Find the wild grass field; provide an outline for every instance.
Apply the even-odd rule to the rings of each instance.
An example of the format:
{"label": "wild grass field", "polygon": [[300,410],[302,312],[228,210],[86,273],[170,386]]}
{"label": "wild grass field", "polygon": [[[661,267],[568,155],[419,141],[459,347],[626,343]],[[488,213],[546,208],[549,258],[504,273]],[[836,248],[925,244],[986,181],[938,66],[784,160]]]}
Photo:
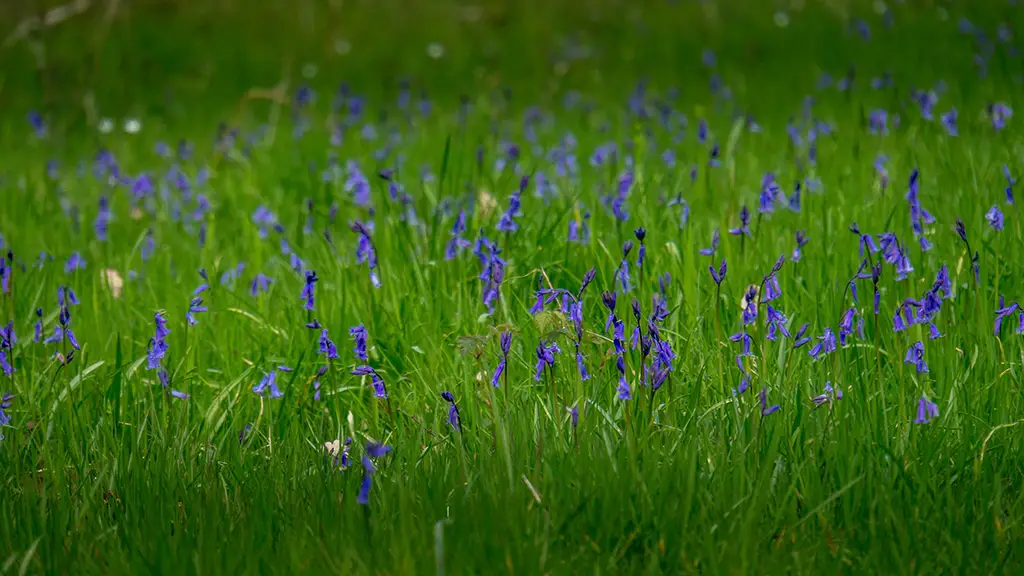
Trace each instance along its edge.
{"label": "wild grass field", "polygon": [[1017,39],[1024,7],[1014,2],[705,2],[239,4],[99,3],[71,16],[29,22],[0,49],[0,287],[0,574],[290,573],[389,574],[789,574],[1017,574],[1024,564],[1024,323],[1019,178],[1024,172],[1024,147],[1017,117],[1024,69]]}

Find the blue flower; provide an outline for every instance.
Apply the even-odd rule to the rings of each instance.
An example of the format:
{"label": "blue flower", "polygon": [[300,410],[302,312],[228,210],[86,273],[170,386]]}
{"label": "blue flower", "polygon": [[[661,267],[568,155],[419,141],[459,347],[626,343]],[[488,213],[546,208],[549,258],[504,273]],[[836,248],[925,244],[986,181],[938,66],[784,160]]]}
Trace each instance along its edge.
{"label": "blue flower", "polygon": [[717,271],[714,266],[710,266],[709,268],[713,281],[719,286],[724,281],[727,271],[727,264],[725,259],[723,258],[720,265]]}
{"label": "blue flower", "polygon": [[364,475],[357,498],[358,503],[364,505],[369,505],[369,496],[372,486],[372,478],[376,470],[371,458],[379,458],[391,451],[391,447],[386,445],[371,442],[366,445],[366,455],[362,457],[362,462],[364,469]]}
{"label": "blue flower", "polygon": [[825,328],[823,336],[818,338],[820,342],[813,347],[809,352],[809,354],[813,359],[818,360],[823,354],[826,355],[835,351],[836,349],[836,341],[835,336],[831,328]]}
{"label": "blue flower", "polygon": [[349,329],[349,334],[354,343],[353,351],[357,359],[361,360],[365,362],[368,360],[367,349],[367,331],[363,325],[358,325]]}
{"label": "blue flower", "polygon": [[511,345],[512,337],[512,333],[506,329],[500,336],[500,342],[501,354],[499,358],[499,362],[493,374],[491,382],[494,387],[499,387],[499,379],[507,368],[507,360]]}
{"label": "blue flower", "polygon": [[917,413],[917,417],[914,422],[917,424],[928,424],[933,418],[937,418],[939,414],[938,408],[936,403],[932,402],[924,395],[922,395],[919,400]]}
{"label": "blue flower", "polygon": [[905,356],[904,363],[915,365],[917,373],[920,374],[930,372],[924,358],[924,347],[922,342],[918,341],[911,345]]}
{"label": "blue flower", "polygon": [[842,391],[834,389],[831,385],[830,381],[827,381],[824,387],[824,393],[811,399],[814,404],[819,407],[827,403],[832,403],[833,401],[842,399],[843,395]]}
{"label": "blue flower", "polygon": [[283,396],[283,392],[277,387],[277,369],[272,369],[269,373],[265,374],[261,381],[252,387],[252,391],[259,396],[263,396],[269,393],[269,397],[273,399],[279,398]]}
{"label": "blue flower", "polygon": [[196,297],[191,299],[186,316],[187,321],[190,326],[195,326],[198,322],[195,318],[195,314],[208,311],[207,307],[203,306],[203,299],[200,297]]}
{"label": "blue flower", "polygon": [[442,398],[449,403],[448,424],[457,432],[461,432],[461,423],[460,414],[455,402],[455,400],[451,392],[445,391],[441,393]]}
{"label": "blue flower", "polygon": [[315,303],[315,285],[318,280],[316,272],[312,270],[307,270],[305,276],[305,284],[300,294],[300,298],[305,300],[304,308],[311,311],[314,309]]}
{"label": "blue flower", "polygon": [[542,340],[536,350],[537,362],[534,380],[540,381],[545,366],[549,366],[553,368],[555,361],[555,354],[560,353],[560,349],[554,341],[546,343]]}
{"label": "blue flower", "polygon": [[351,375],[361,376],[365,376],[369,375],[371,378],[371,384],[375,397],[382,399],[387,399],[388,396],[384,380],[373,368],[367,365],[361,365],[363,366],[358,366],[351,371]]}
{"label": "blue flower", "polygon": [[78,252],[74,252],[68,259],[65,264],[65,273],[70,274],[77,270],[84,270],[86,267],[86,260],[80,256]]}
{"label": "blue flower", "polygon": [[985,214],[985,219],[995,231],[1002,231],[1004,227],[1004,218],[1003,214],[997,205],[993,205]]}
{"label": "blue flower", "polygon": [[[331,360],[339,358],[339,355],[336,346],[330,338],[326,328],[322,328],[319,340],[319,353],[324,355],[326,359]],[[320,325],[314,320],[316,327]]]}
{"label": "blue flower", "polygon": [[713,256],[718,248],[719,240],[719,231],[716,229],[713,233],[712,237],[711,246],[708,248],[704,248],[699,251],[700,254],[706,256]]}
{"label": "blue flower", "polygon": [[767,416],[776,412],[780,410],[780,406],[778,404],[769,406],[767,400],[767,387],[765,387],[760,390],[759,397],[761,408],[761,413],[762,417]]}
{"label": "blue flower", "polygon": [[257,273],[252,282],[250,288],[250,296],[255,297],[260,293],[264,293],[268,292],[270,285],[273,281],[271,278],[261,273]]}

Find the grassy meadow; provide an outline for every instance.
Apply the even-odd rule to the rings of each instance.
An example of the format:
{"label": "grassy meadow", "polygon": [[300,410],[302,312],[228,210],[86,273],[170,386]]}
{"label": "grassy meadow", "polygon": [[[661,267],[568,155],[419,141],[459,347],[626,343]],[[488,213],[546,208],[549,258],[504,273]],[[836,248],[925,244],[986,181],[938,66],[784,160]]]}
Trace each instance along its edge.
{"label": "grassy meadow", "polygon": [[[155,2],[93,6],[56,24],[44,17],[0,47],[0,286],[0,573],[621,574],[1017,574],[1024,564],[1024,293],[1019,177],[1024,175],[1019,34],[1024,7],[1013,2],[732,2],[318,3],[244,5],[225,0],[201,5]],[[8,7],[11,31],[28,16]]]}

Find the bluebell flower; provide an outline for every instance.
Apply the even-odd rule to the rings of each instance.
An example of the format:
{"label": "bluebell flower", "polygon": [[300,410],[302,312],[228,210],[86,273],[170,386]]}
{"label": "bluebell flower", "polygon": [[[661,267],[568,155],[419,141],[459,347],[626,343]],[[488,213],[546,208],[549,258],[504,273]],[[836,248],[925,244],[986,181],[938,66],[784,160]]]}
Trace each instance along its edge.
{"label": "bluebell flower", "polygon": [[856,312],[855,308],[852,307],[845,311],[840,320],[839,325],[839,339],[840,345],[845,346],[847,345],[847,337],[853,334],[853,322]]}
{"label": "bluebell flower", "polygon": [[993,205],[985,214],[985,218],[992,228],[998,232],[1003,230],[1004,226],[1004,218],[1003,214],[997,205]]}
{"label": "bluebell flower", "polygon": [[305,300],[304,309],[311,311],[314,309],[315,303],[315,285],[318,280],[316,272],[312,270],[307,270],[305,276],[305,283],[299,298]]}
{"label": "bluebell flower", "polygon": [[918,374],[930,372],[924,358],[924,347],[922,342],[918,341],[911,345],[905,356],[904,363],[915,365]]}
{"label": "bluebell flower", "polygon": [[835,336],[831,328],[825,328],[823,336],[818,338],[820,342],[814,346],[809,350],[809,354],[813,359],[818,360],[822,355],[826,355],[835,351],[836,349],[836,341]]}
{"label": "bluebell flower", "polygon": [[0,370],[2,370],[5,376],[11,377],[14,373],[15,369],[10,362],[7,355],[8,353],[6,349],[0,349]]}
{"label": "bluebell flower", "polygon": [[727,271],[727,264],[725,259],[723,258],[720,265],[717,271],[714,266],[710,266],[709,268],[713,281],[719,286],[724,281]]}
{"label": "bluebell flower", "polygon": [[752,339],[748,333],[744,330],[744,331],[729,336],[728,340],[735,343],[741,343],[742,347],[741,353],[737,355],[740,357],[752,356],[751,348],[752,344]]}
{"label": "bluebell flower", "polygon": [[453,260],[467,248],[472,244],[462,236],[466,230],[466,214],[463,208],[459,213],[452,227],[450,234],[450,238],[445,249],[445,260]]}
{"label": "bluebell flower", "polygon": [[353,352],[357,359],[364,361],[364,362],[368,360],[367,348],[367,331],[363,325],[357,325],[349,329],[349,334],[354,344]]}
{"label": "bluebell flower", "polygon": [[[994,334],[998,335],[1000,331],[1001,325],[1004,319],[1009,316],[1018,311],[1020,307],[1017,302],[1013,302],[1008,305],[1003,305],[1002,297],[1000,299],[1000,307],[996,312],[996,317],[994,325]],[[1021,317],[1024,317],[1023,313]]]}
{"label": "bluebell flower", "polygon": [[520,187],[510,195],[508,210],[502,214],[496,227],[499,231],[509,233],[517,231],[519,226],[515,219],[521,216],[521,193],[528,186],[529,176],[523,176],[520,183]]}
{"label": "bluebell flower", "polygon": [[766,308],[766,320],[768,324],[768,329],[767,338],[772,341],[776,341],[778,332],[781,332],[786,338],[792,338],[786,326],[788,320],[784,314],[774,308],[769,304]]}
{"label": "bluebell flower", "polygon": [[455,400],[451,392],[445,391],[441,393],[442,398],[449,403],[448,424],[457,432],[461,432],[461,425],[460,414],[455,402]]}
{"label": "bluebell flower", "polygon": [[362,462],[364,469],[364,475],[357,498],[358,503],[364,505],[369,505],[369,495],[372,488],[372,478],[376,470],[371,458],[379,458],[391,451],[391,447],[386,445],[371,442],[366,445],[366,455],[362,457]]}
{"label": "bluebell flower", "polygon": [[109,206],[109,202],[106,196],[101,196],[99,200],[99,206],[97,216],[94,222],[94,228],[97,240],[103,242],[107,240],[108,229],[112,216]]}
{"label": "bluebell flower", "polygon": [[827,403],[830,404],[834,401],[842,399],[843,395],[842,390],[834,389],[829,381],[827,381],[824,387],[824,393],[811,399],[814,404],[819,407]]}
{"label": "bluebell flower", "polygon": [[704,248],[699,251],[700,254],[706,256],[713,256],[715,253],[718,247],[720,235],[718,230],[716,229],[713,233],[711,242],[711,246],[708,248]]}
{"label": "bluebell flower", "polygon": [[491,382],[494,387],[499,387],[499,379],[507,368],[507,361],[510,350],[512,339],[512,333],[506,330],[501,333],[500,340],[501,355],[499,357],[499,362],[493,374]]}
{"label": "bluebell flower", "polygon": [[1006,199],[1006,203],[1012,205],[1014,204],[1013,187],[1018,181],[1014,178],[1013,178],[1007,165],[1003,164],[1003,174],[1007,181],[1007,185],[1005,189]]}
{"label": "bluebell flower", "polygon": [[578,427],[579,415],[578,405],[574,405],[572,406],[566,406],[566,410],[569,414],[570,418],[570,422],[574,431]]}
{"label": "bluebell flower", "polygon": [[927,424],[933,419],[939,416],[938,408],[936,403],[932,402],[924,395],[922,395],[919,400],[917,413],[917,417],[914,422],[917,424]]}
{"label": "bluebell flower", "polygon": [[324,355],[326,359],[331,360],[339,358],[339,355],[334,342],[330,339],[327,328],[322,328],[319,340],[319,353]]}
{"label": "bluebell flower", "polygon": [[160,364],[166,353],[169,347],[166,341],[166,337],[170,334],[164,314],[161,310],[154,315],[155,329],[154,337],[150,341],[147,356],[147,367],[151,370],[160,368]]}
{"label": "bluebell flower", "polygon": [[755,322],[758,315],[758,287],[752,284],[744,293],[741,303],[742,305],[742,319],[744,326],[749,325]]}
{"label": "bluebell flower", "polygon": [[536,350],[537,362],[534,380],[540,381],[545,365],[553,368],[555,361],[555,354],[562,352],[557,344],[552,341],[547,343],[542,340]]}
{"label": "bluebell flower", "polygon": [[1006,125],[1007,120],[1012,117],[1013,113],[1012,109],[1008,106],[1002,103],[996,103],[988,105],[988,113],[994,129],[997,131],[1002,130]]}
{"label": "bluebell flower", "polygon": [[630,282],[629,265],[627,258],[633,247],[632,241],[627,241],[622,245],[623,257],[614,275],[615,282],[619,285],[622,292],[626,293],[630,292],[632,287]]}
{"label": "bluebell flower", "polygon": [[381,281],[377,272],[378,262],[376,250],[370,235],[370,228],[365,224],[357,220],[350,225],[351,229],[359,235],[356,253],[357,263],[367,263],[369,269],[369,273],[371,284],[376,288],[381,288]]}
{"label": "bluebell flower", "polygon": [[793,212],[801,213],[801,199],[802,185],[799,179],[795,184],[793,194],[790,195],[788,202],[789,209]]}
{"label": "bluebell flower", "polygon": [[491,314],[494,310],[494,304],[500,295],[500,287],[504,277],[506,262],[500,255],[501,251],[497,244],[482,236],[477,241],[474,247],[474,253],[480,261],[482,268],[478,278],[484,282],[483,295],[483,302]]}
{"label": "bluebell flower", "polygon": [[958,114],[957,110],[954,106],[951,110],[941,116],[941,121],[948,134],[951,136],[958,136],[957,119]]}
{"label": "bluebell flower", "polygon": [[748,225],[750,220],[750,213],[745,203],[741,208],[739,216],[741,226],[729,229],[729,233],[733,235],[744,236],[750,236],[751,232]]}
{"label": "bluebell flower", "polygon": [[351,375],[362,376],[371,376],[371,384],[375,397],[382,399],[387,399],[388,397],[385,383],[382,377],[371,367],[367,365],[361,365],[363,366],[358,366],[351,371]]}
{"label": "bluebell flower", "polygon": [[888,114],[886,110],[880,109],[870,111],[868,119],[869,132],[874,135],[888,135]]}
{"label": "bluebell flower", "polygon": [[763,387],[759,393],[759,397],[761,408],[761,413],[762,417],[767,416],[776,412],[780,410],[780,406],[778,404],[769,406],[767,400],[767,387]]}
{"label": "bluebell flower", "polygon": [[589,244],[590,235],[590,231],[588,223],[590,216],[590,211],[583,212],[581,221],[574,218],[570,219],[568,226],[568,235],[567,240],[572,243]]}
{"label": "bluebell flower", "polygon": [[191,299],[186,316],[187,321],[190,326],[195,326],[198,322],[195,317],[195,314],[208,311],[207,307],[203,306],[203,299],[199,297],[196,297]]}
{"label": "bluebell flower", "polygon": [[277,387],[277,369],[272,369],[269,373],[265,374],[263,378],[257,384],[252,387],[252,391],[259,396],[269,395],[270,399],[276,399],[282,397],[284,393]]}
{"label": "bluebell flower", "polygon": [[269,291],[270,284],[274,281],[269,277],[261,273],[257,273],[250,286],[250,296],[255,297],[260,293],[265,293]]}
{"label": "bluebell flower", "polygon": [[86,267],[86,260],[80,256],[78,252],[74,252],[68,259],[65,264],[65,273],[70,274],[77,270],[84,270]]}

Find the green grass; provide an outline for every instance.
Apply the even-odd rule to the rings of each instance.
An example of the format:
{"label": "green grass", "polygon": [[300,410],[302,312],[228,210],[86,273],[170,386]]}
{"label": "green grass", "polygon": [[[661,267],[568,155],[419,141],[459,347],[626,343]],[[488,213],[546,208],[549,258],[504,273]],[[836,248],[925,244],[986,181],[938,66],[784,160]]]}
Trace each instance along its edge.
{"label": "green grass", "polygon": [[[982,80],[973,65],[974,39],[956,32],[959,7],[895,6],[891,31],[865,3],[845,8],[869,21],[873,40],[865,43],[833,9],[812,2],[779,30],[762,4],[617,6],[483,5],[486,17],[477,24],[457,23],[454,4],[242,9],[225,2],[199,12],[174,12],[166,4],[126,8],[105,28],[96,10],[38,37],[49,52],[41,74],[26,61],[27,43],[0,52],[1,142],[0,233],[16,257],[10,292],[0,297],[0,323],[15,322],[14,374],[0,381],[14,396],[0,452],[0,573],[900,573],[1018,573],[1022,567],[1024,408],[1017,315],[992,335],[997,301],[1022,298],[1020,210],[1004,203],[1003,165],[1024,174],[1018,118],[996,132],[984,110],[994,101],[1019,109],[1019,59],[998,43]],[[625,353],[635,400],[618,401],[614,350],[599,293],[613,288],[622,245],[639,225],[648,229],[643,274],[629,255],[634,291],[619,295],[617,312],[633,330],[629,301],[639,294],[646,317],[661,274],[671,274],[661,335],[678,354],[668,383],[653,396],[637,382],[640,352]],[[182,195],[173,189],[134,215],[129,188],[94,179],[91,165],[100,147],[111,149],[123,174],[161,181],[174,161],[158,157],[155,144],[193,141],[194,156],[180,165],[194,183],[198,169],[208,168],[205,245],[198,242],[198,224],[174,216]],[[759,284],[781,254],[781,297],[771,303],[816,339],[794,351],[791,339],[765,340],[765,303],[752,327],[751,389],[739,395],[738,345],[725,340],[741,328],[740,300],[747,285]],[[873,314],[871,280],[858,281],[858,303],[845,286],[861,264],[853,222],[866,233],[896,232],[915,268],[904,281],[883,266],[880,315]],[[469,241],[482,233],[500,243],[508,265],[493,315],[483,306],[479,262],[468,250],[451,262],[443,256],[458,207],[467,211]],[[560,194],[546,203],[527,190],[515,234],[494,230],[519,176],[491,170],[505,137],[521,146],[521,171],[552,177]],[[582,382],[575,367],[572,326],[553,303],[537,316],[529,314],[537,284],[576,291],[590,267],[598,274],[585,293],[583,352],[592,378]],[[343,80],[369,98],[365,122],[388,118],[370,143],[353,127],[335,148],[326,127],[336,83]],[[907,298],[922,298],[945,263],[954,289],[934,321],[945,337],[929,341],[927,325],[893,333],[892,313]],[[318,62],[317,100],[302,112],[311,129],[297,140],[289,101],[242,100],[246,89],[286,83],[292,98],[306,62]],[[681,143],[654,120],[631,117],[625,103],[639,78],[648,79],[650,107],[674,85],[682,90],[673,107],[690,120]],[[52,355],[68,347],[31,342],[37,307],[49,335],[57,324],[56,292],[72,286],[81,303],[69,309],[81,350],[65,368]],[[772,170],[788,195],[797,179],[819,178],[822,192],[804,192],[801,211],[756,215],[761,177]],[[833,124],[833,134],[818,136],[816,165],[789,144],[786,123],[801,120],[805,95],[814,95],[813,117]],[[371,184],[372,216],[341,184],[320,179],[331,155],[359,161]],[[853,305],[864,320],[864,334],[816,362],[807,351]],[[346,330],[360,323],[369,331],[369,363],[384,376],[391,399],[374,399],[369,380],[348,374],[357,363]],[[145,357],[161,309],[171,330],[163,365],[187,401],[166,395]],[[937,220],[924,231],[935,248],[922,253],[912,233],[905,192],[912,169],[921,170],[920,202]],[[619,224],[599,199],[616,188],[627,142],[635,161],[628,221]],[[382,287],[373,289],[348,222],[372,219]],[[395,152],[405,156],[397,179],[413,199],[420,225],[411,225],[375,171],[395,165]],[[398,79],[406,76],[434,100],[430,117],[399,112],[394,104]],[[315,312],[302,309],[302,280],[279,249],[282,237],[318,277]],[[394,450],[378,460],[369,505],[356,503],[368,441],[384,441]],[[729,270],[718,297],[701,254],[717,228]],[[574,135],[578,178],[558,177],[546,151]],[[714,47],[731,102],[710,95],[699,51]],[[994,6],[968,16],[991,36],[1001,20],[1019,31],[1019,9]],[[909,90],[947,82],[930,122],[921,118]],[[593,48],[593,56],[552,73],[569,32]],[[534,381],[535,347],[550,338],[562,347],[553,371]],[[858,67],[853,93],[814,88],[821,71],[839,78],[851,63]],[[212,282],[196,327],[184,321],[202,267]],[[341,357],[328,365],[318,353],[318,332],[303,327],[313,316],[329,330]],[[880,107],[901,118],[888,136],[869,135],[864,118]],[[259,205],[272,209],[285,230],[262,239],[250,217]],[[721,145],[721,167],[707,169],[708,149],[695,138],[700,117]],[[98,133],[95,120],[140,117],[140,134]],[[490,385],[504,329],[515,335],[501,387]],[[334,468],[323,444],[352,437],[351,468]],[[537,129],[537,155],[523,132],[524,111],[533,104],[550,114]],[[593,149],[614,139],[621,150],[617,167],[590,167]],[[279,364],[280,399],[260,398],[250,388]],[[590,243],[567,243],[568,222],[590,212]],[[953,224],[959,217],[980,257],[980,284]],[[747,240],[729,235],[743,203],[755,212]],[[23,117],[31,107],[43,111],[50,135],[36,139]],[[104,194],[114,216],[105,242],[93,227]],[[918,375],[903,355],[920,340],[931,372]],[[462,417],[462,433],[452,430],[441,391],[452,391]],[[221,119],[240,129],[236,146],[214,145]],[[940,417],[914,424],[921,394],[937,403]],[[687,226],[665,201],[679,190],[692,209]],[[274,278],[268,293],[252,298],[247,288],[257,271]],[[956,106],[960,136],[948,137],[937,117]],[[562,95],[578,89],[592,110],[563,110]],[[373,159],[394,127],[403,137],[386,161]],[[1004,209],[1007,227],[996,233],[984,220],[990,205]],[[827,380],[844,393],[840,401],[814,408]],[[880,188],[872,164],[886,154],[891,185]],[[757,394],[763,387],[780,411],[762,418]],[[809,234],[800,262],[789,262],[798,229]],[[67,275],[63,263],[75,251],[87,260],[86,268]],[[109,267],[124,279],[117,298],[101,277]],[[868,82],[891,70],[896,87],[876,92]],[[247,267],[232,289],[219,278],[241,261]],[[304,235],[306,197],[314,201],[314,232]],[[750,132],[734,111],[751,112],[764,131]],[[319,402],[312,397],[318,367],[327,366]],[[352,42],[351,55],[332,53],[338,36]],[[431,40],[446,46],[437,62],[425,55]],[[459,95],[470,95],[471,112],[459,121]],[[95,119],[80,104],[87,93],[97,102]],[[667,147],[676,151],[675,169],[660,160]],[[50,158],[61,162],[56,180],[46,174]],[[242,144],[265,127],[248,157]],[[581,407],[576,430],[565,409]],[[142,259],[149,230],[156,250]]]}

